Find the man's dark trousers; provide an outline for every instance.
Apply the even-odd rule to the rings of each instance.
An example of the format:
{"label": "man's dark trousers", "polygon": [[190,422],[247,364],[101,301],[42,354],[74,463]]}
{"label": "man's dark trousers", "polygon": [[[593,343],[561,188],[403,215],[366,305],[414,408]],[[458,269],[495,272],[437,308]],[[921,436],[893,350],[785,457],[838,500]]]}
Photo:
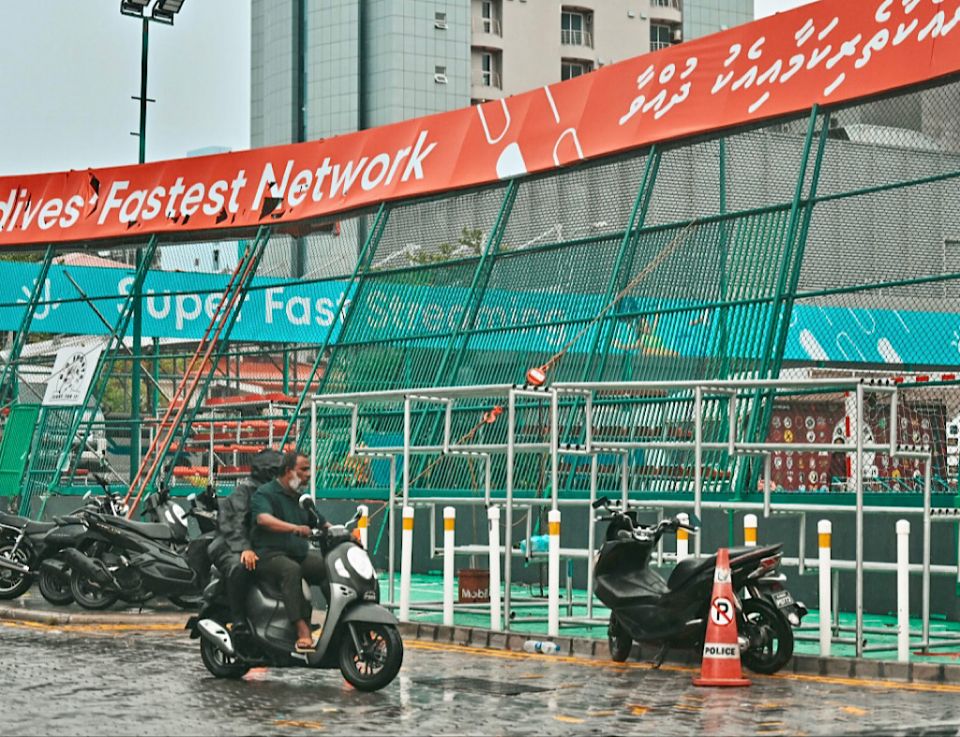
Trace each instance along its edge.
{"label": "man's dark trousers", "polygon": [[304,598],[301,579],[305,579],[308,583],[322,586],[326,595],[326,573],[324,560],[318,553],[310,552],[301,561],[278,552],[268,553],[262,556],[256,567],[256,575],[262,580],[279,585],[289,620],[293,622],[303,618],[309,625],[312,609],[312,603]]}
{"label": "man's dark trousers", "polygon": [[226,588],[232,617],[236,620],[242,617],[242,613],[246,611],[246,599],[249,588],[253,582],[253,572],[247,570],[240,561],[240,555],[231,551],[227,545],[215,545],[210,545],[210,554],[214,564],[223,578]]}

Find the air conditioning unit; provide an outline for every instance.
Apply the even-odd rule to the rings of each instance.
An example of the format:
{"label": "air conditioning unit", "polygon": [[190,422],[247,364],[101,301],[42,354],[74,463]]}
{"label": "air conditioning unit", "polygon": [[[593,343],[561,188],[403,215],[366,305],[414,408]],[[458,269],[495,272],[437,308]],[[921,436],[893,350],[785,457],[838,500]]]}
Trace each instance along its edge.
{"label": "air conditioning unit", "polygon": [[436,29],[444,30],[448,30],[448,25],[446,20],[437,19],[434,24]]}
{"label": "air conditioning unit", "polygon": [[672,33],[672,38],[675,43],[683,42],[683,33],[682,28],[675,28]]}
{"label": "air conditioning unit", "polygon": [[435,73],[434,76],[435,83],[440,84],[447,84],[448,80],[447,75],[442,73]]}

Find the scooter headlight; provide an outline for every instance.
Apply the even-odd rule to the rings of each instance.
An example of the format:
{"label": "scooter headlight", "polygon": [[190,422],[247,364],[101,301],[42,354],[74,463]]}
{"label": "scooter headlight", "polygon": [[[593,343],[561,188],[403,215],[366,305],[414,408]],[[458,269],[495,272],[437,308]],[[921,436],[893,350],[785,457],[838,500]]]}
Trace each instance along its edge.
{"label": "scooter headlight", "polygon": [[357,546],[351,546],[346,554],[346,558],[350,565],[359,576],[366,579],[372,579],[375,575],[375,571],[368,555],[363,549]]}

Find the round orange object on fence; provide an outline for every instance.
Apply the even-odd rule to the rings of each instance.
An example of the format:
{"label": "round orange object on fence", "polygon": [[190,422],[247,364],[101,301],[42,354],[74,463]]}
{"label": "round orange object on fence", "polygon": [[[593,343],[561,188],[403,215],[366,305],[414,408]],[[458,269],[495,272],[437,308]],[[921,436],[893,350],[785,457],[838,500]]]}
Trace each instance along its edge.
{"label": "round orange object on fence", "polygon": [[543,367],[534,367],[536,368],[531,368],[527,371],[526,376],[527,383],[533,386],[542,386],[546,380],[546,372]]}

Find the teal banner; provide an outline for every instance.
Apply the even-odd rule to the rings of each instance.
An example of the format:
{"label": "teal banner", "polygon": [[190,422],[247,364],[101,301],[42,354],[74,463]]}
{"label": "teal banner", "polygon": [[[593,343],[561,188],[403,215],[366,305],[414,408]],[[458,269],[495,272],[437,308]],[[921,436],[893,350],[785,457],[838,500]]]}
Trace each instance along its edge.
{"label": "teal banner", "polygon": [[[960,363],[960,313],[827,307],[795,306],[784,355],[787,361],[866,364],[954,366]],[[488,290],[474,320],[471,349],[549,351],[564,347],[603,306],[603,296],[500,290]],[[241,341],[322,344],[333,324],[333,340],[338,339],[340,319],[336,309],[348,283],[338,280],[308,284],[266,277],[255,279],[230,338]],[[352,340],[377,341],[403,335],[421,346],[442,346],[463,320],[469,290],[458,287],[436,287],[369,280],[364,286],[351,334]],[[133,283],[133,269],[53,266],[42,288],[42,302],[32,321],[31,332],[91,335],[104,335],[110,332],[95,311],[114,324]],[[718,353],[719,309],[674,311],[683,304],[630,298],[618,307],[632,313],[665,310],[662,314],[622,320],[612,337],[611,350],[666,356],[705,357]],[[144,285],[143,336],[199,340],[207,329],[229,275],[150,271]],[[0,330],[18,330],[39,270],[39,264],[0,263],[0,282],[7,286],[0,309]],[[766,307],[729,307],[725,319],[732,325],[765,324]],[[569,350],[582,353],[593,349],[596,327],[584,333]],[[67,274],[94,300],[86,302]],[[744,349],[731,344],[729,354],[739,356]]]}

